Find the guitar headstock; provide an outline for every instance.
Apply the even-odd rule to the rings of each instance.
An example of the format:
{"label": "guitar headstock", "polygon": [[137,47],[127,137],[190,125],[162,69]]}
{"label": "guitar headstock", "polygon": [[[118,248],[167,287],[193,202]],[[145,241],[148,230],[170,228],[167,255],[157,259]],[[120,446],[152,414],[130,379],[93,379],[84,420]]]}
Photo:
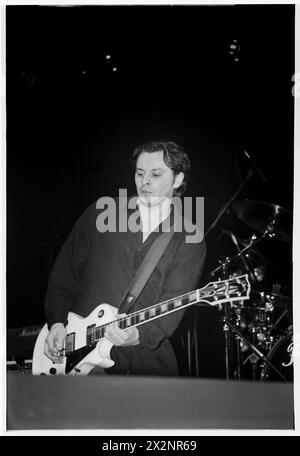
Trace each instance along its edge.
{"label": "guitar headstock", "polygon": [[249,299],[251,288],[247,273],[244,275],[224,280],[221,280],[213,282],[209,282],[205,287],[201,288],[198,292],[199,301],[204,301],[211,305],[218,305],[224,303],[239,301],[240,302]]}

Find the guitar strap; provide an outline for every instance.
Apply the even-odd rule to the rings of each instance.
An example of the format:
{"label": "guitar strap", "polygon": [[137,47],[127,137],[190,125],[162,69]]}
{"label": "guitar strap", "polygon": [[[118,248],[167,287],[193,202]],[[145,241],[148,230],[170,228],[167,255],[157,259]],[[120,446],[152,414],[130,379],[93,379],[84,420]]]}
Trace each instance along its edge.
{"label": "guitar strap", "polygon": [[137,299],[147,282],[150,276],[166,249],[174,233],[174,224],[168,232],[164,232],[158,236],[147,253],[145,257],[133,279],[129,287],[127,292],[123,298],[121,303],[119,307],[118,313],[128,313],[133,306]]}

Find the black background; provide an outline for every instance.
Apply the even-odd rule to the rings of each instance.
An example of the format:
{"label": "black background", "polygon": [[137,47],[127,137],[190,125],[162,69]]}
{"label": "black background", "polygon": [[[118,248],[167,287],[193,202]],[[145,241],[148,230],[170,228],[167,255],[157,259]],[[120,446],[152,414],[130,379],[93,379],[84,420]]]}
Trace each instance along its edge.
{"label": "black background", "polygon": [[[243,181],[252,165],[241,151],[246,149],[266,176],[266,182],[256,173],[244,187],[238,198],[251,198],[293,209],[293,152],[294,100],[292,94],[294,67],[294,5],[239,5],[235,6],[102,6],[66,7],[8,6],[6,27],[7,99],[7,328],[44,324],[43,303],[49,274],[56,256],[74,222],[88,205],[103,195],[117,196],[119,188],[127,188],[130,195],[134,192],[133,170],[129,164],[129,158],[135,145],[157,138],[173,139],[186,147],[192,161],[192,174],[186,196],[205,196],[205,229],[209,227],[225,204]],[[184,319],[180,329],[185,338],[186,329],[196,314],[201,376],[224,376],[224,353],[219,311],[210,308],[190,310]],[[285,294],[291,295],[292,283],[291,244],[272,240],[260,246],[260,251],[277,266],[269,271],[269,281],[281,283]],[[228,214],[207,237],[207,264],[200,285],[204,285],[211,270],[218,266],[218,259],[236,252],[229,238],[221,234],[220,226],[233,227],[233,214]],[[230,55],[232,40],[237,40],[240,48]]]}

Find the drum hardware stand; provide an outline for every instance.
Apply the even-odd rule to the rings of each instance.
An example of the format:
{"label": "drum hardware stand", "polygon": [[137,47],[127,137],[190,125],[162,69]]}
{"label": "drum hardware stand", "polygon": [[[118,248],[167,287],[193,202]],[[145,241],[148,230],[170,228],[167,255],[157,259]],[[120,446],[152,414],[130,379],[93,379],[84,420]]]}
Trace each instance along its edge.
{"label": "drum hardware stand", "polygon": [[250,178],[256,173],[254,171],[251,167],[246,177],[242,183],[230,199],[225,205],[215,220],[207,230],[205,234],[204,235],[204,240],[208,234],[217,224],[219,220],[223,215],[229,208],[232,203]]}
{"label": "drum hardware stand", "polygon": [[245,363],[249,360],[250,364],[251,362],[252,370],[252,379],[254,382],[257,378],[257,365],[259,358],[257,354],[253,353],[251,353],[244,362],[243,364],[247,364]]}
{"label": "drum hardware stand", "polygon": [[236,248],[238,252],[238,254],[240,254],[241,259],[250,278],[255,282],[257,282],[256,276],[255,275],[248,265],[246,259],[245,261],[244,255],[241,250],[239,246],[238,242],[235,236],[231,231],[230,234],[232,241]]}
{"label": "drum hardware stand", "polygon": [[[241,350],[240,344],[241,340],[239,336],[237,335],[235,335],[236,343],[236,349],[237,365],[236,376],[239,381],[241,378],[241,368],[240,361],[241,363],[240,348]],[[236,323],[239,328],[240,326],[241,318],[240,313],[240,309],[237,309],[237,311],[235,313],[237,317],[236,319]]]}
{"label": "drum hardware stand", "polygon": [[[229,345],[229,336],[230,326],[228,322],[229,317],[227,308],[229,304],[225,304],[224,309],[224,315],[220,319],[223,324],[223,329],[225,337],[225,359],[226,379],[229,380],[230,378]],[[237,363],[237,367],[235,372],[234,370],[234,377],[239,380],[241,379],[240,350],[240,343],[241,339],[239,335],[235,334],[236,351]],[[237,324],[240,325],[240,315],[237,319]]]}
{"label": "drum hardware stand", "polygon": [[273,222],[271,226],[270,224],[268,227],[262,235],[258,237],[254,234],[251,239],[249,244],[243,249],[238,252],[238,254],[237,254],[230,258],[231,257],[226,257],[225,261],[220,261],[220,265],[218,267],[208,274],[208,277],[212,277],[221,269],[225,270],[223,269],[225,268],[233,261],[239,258],[242,258],[245,252],[246,252],[255,245],[262,241],[264,238],[269,237],[274,237],[273,230]]}
{"label": "drum hardware stand", "polygon": [[230,378],[229,359],[229,328],[228,321],[227,308],[227,304],[225,304],[224,309],[224,316],[220,318],[223,323],[223,329],[225,337],[225,362],[226,376],[226,380],[229,380]]}
{"label": "drum hardware stand", "polygon": [[284,375],[274,366],[262,352],[260,352],[256,346],[246,339],[242,333],[233,325],[227,320],[226,321],[226,325],[229,326],[232,331],[249,346],[258,357],[257,361],[256,359],[255,361],[253,356],[253,365],[255,364],[256,367],[258,359],[260,359],[265,363],[281,377],[284,381],[288,382],[288,381]]}
{"label": "drum hardware stand", "polygon": [[[231,306],[231,303],[225,303],[224,307],[224,315],[220,319],[223,324],[223,329],[225,340],[225,363],[226,379],[229,380],[230,378],[229,345],[229,335],[230,325],[228,321],[230,317],[228,314],[228,310]],[[236,339],[237,359],[237,378],[240,379],[240,339],[237,335],[235,338]],[[222,270],[222,274],[224,280],[226,277],[226,270],[227,264],[231,261],[227,257],[226,261],[221,264]],[[238,326],[240,323],[240,315],[237,316]]]}
{"label": "drum hardware stand", "polygon": [[289,313],[289,309],[286,309],[280,316],[274,324],[272,329],[275,329],[278,325],[280,321],[281,321],[283,317]]}
{"label": "drum hardware stand", "polygon": [[[225,303],[224,308],[224,313],[223,317],[221,317],[222,322],[223,320],[223,328],[225,339],[225,361],[226,379],[229,380],[230,378],[229,356],[229,333],[228,316],[228,308],[230,305],[230,303]],[[223,279],[227,278],[226,277],[226,262],[222,264],[221,263]]]}

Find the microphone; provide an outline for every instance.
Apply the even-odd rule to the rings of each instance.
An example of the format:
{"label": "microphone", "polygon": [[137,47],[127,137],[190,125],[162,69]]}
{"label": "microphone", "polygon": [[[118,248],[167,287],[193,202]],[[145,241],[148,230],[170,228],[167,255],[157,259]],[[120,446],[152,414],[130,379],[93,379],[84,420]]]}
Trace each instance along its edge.
{"label": "microphone", "polygon": [[260,169],[255,163],[249,154],[246,150],[243,150],[244,155],[246,156],[251,163],[255,170],[256,170],[263,180],[263,181],[267,181],[267,179],[264,175]]}

